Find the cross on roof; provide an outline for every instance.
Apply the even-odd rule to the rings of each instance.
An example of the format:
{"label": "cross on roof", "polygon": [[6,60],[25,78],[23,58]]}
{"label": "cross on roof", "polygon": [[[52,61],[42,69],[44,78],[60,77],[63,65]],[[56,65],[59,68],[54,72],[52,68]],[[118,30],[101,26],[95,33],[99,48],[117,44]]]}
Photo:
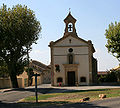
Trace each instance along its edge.
{"label": "cross on roof", "polygon": [[69,13],[71,13],[71,8],[69,8]]}

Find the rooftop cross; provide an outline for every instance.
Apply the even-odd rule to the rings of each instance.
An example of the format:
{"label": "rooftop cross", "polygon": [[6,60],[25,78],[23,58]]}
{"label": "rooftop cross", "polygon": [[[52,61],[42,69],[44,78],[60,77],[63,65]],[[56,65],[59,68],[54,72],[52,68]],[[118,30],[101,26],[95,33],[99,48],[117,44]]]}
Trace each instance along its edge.
{"label": "rooftop cross", "polygon": [[71,13],[71,8],[69,8],[69,13]]}

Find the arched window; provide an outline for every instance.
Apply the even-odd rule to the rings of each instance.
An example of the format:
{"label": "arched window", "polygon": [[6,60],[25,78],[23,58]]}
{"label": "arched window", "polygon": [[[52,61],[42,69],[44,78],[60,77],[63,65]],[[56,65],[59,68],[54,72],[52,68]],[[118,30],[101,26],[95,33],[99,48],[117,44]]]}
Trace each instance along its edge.
{"label": "arched window", "polygon": [[86,77],[81,77],[80,80],[80,82],[86,82]]}
{"label": "arched window", "polygon": [[74,24],[70,23],[68,25],[68,32],[73,32],[73,25]]}
{"label": "arched window", "polygon": [[73,64],[73,55],[71,54],[68,55],[69,64]]}
{"label": "arched window", "polygon": [[57,78],[57,83],[62,82],[63,82],[63,79],[60,77]]}

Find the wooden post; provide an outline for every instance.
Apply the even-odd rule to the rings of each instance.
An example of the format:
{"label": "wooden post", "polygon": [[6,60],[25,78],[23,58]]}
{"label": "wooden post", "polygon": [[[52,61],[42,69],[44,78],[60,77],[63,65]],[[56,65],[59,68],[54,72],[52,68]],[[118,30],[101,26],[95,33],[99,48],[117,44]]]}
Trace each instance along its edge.
{"label": "wooden post", "polygon": [[36,103],[38,103],[38,99],[37,88],[37,76],[40,76],[40,74],[36,74],[38,73],[32,75],[35,76],[35,93],[36,99]]}

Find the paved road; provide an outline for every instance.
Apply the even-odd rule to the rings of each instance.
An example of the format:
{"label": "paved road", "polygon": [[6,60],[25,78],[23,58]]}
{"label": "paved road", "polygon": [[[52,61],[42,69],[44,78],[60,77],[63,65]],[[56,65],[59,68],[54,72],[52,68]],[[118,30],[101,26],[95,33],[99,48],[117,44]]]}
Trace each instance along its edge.
{"label": "paved road", "polygon": [[120,108],[120,97],[116,98],[107,99],[98,101],[91,102],[91,103],[100,107],[111,108]]}
{"label": "paved road", "polygon": [[[26,87],[28,88],[14,89],[10,89],[4,90],[6,89],[2,90],[1,89],[0,96],[0,101],[6,103],[14,103],[20,100],[21,99],[22,99],[29,96],[34,96],[35,95],[35,91],[34,87]],[[39,87],[38,90],[38,94],[44,94],[50,91],[52,88],[49,87],[49,85],[47,86],[48,85],[43,85]]]}
{"label": "paved road", "polygon": [[[35,94],[35,90],[33,86],[29,87],[28,87],[20,89],[6,89],[0,90],[0,101],[3,102],[10,103],[8,102],[13,102],[13,103],[23,98],[30,96],[34,96]],[[57,93],[66,91],[71,90],[82,90],[97,89],[112,88],[120,88],[120,86],[84,86],[74,87],[76,86],[72,87],[53,87],[49,84],[42,84],[44,85],[39,85],[38,88],[38,94],[53,93]]]}
{"label": "paved road", "polygon": [[[6,106],[6,108],[10,108],[11,105],[11,108],[16,106],[17,105],[17,108],[19,108],[18,105],[18,104],[16,104],[17,101],[21,99],[29,96],[33,96],[35,94],[34,89],[34,87],[26,87],[28,88],[20,89],[8,89],[0,90],[0,108],[2,108],[2,106],[4,106],[3,108]],[[51,87],[51,85],[49,84],[46,84],[38,86],[38,94],[52,93],[65,92],[63,91],[74,90],[81,90],[96,89],[113,88],[120,88],[120,86],[88,86],[72,87]],[[77,108],[75,107],[80,106],[82,108],[83,105],[84,107],[85,108],[87,105],[87,108],[120,108],[120,98],[114,98],[116,99],[107,100],[99,101],[83,103],[81,104],[82,103],[78,103],[71,105],[73,104],[69,105],[69,104],[63,106],[65,107],[59,106],[56,107],[66,108]],[[71,107],[72,106],[74,107]]]}
{"label": "paved road", "polygon": [[120,96],[119,98],[115,98],[102,100],[91,102],[80,103],[66,104],[59,105],[53,106],[55,105],[51,106],[44,106],[44,107],[39,105],[38,103],[37,106],[32,104],[32,105],[31,107],[31,103],[26,103],[28,104],[24,103],[25,104],[21,103],[17,104],[19,103],[1,103],[0,101],[0,108],[120,108]]}

